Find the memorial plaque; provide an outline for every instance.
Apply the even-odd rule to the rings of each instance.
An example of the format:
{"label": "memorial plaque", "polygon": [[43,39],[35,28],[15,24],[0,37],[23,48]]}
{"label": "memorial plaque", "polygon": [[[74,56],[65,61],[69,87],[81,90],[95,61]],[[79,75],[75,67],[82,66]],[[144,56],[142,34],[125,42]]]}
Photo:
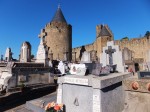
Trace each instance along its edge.
{"label": "memorial plaque", "polygon": [[78,78],[73,78],[65,77],[64,80],[65,83],[77,84],[82,85],[88,85],[88,79]]}

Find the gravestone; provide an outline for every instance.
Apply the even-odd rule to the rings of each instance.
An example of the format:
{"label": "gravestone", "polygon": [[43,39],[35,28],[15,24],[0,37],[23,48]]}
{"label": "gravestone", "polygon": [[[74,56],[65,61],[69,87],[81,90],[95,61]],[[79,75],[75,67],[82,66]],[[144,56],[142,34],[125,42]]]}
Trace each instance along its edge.
{"label": "gravestone", "polygon": [[90,53],[91,56],[90,57],[91,59],[89,60],[93,61],[97,61],[97,57],[96,56],[97,52],[94,50],[93,49]]}
{"label": "gravestone", "polygon": [[109,60],[109,65],[112,66],[113,64],[113,56],[112,55],[115,51],[115,49],[112,49],[112,46],[108,46],[108,50],[105,50],[105,53],[108,54]]}
{"label": "gravestone", "polygon": [[76,62],[76,52],[72,52],[72,61],[75,62]]}
{"label": "gravestone", "polygon": [[102,68],[102,64],[99,63],[95,63],[93,66],[92,70],[92,74],[95,75],[99,76]]}
{"label": "gravestone", "polygon": [[146,62],[144,65],[144,69],[147,71],[150,71],[150,62]]}
{"label": "gravestone", "polygon": [[68,61],[68,52],[64,52],[64,61]]}
{"label": "gravestone", "polygon": [[63,103],[65,104],[66,112],[120,112],[123,110],[124,104],[124,98],[122,84],[122,80],[131,75],[127,73],[114,73],[114,74],[106,76],[100,77],[92,75],[85,76],[69,75],[63,77],[59,77],[58,80],[58,84],[59,84],[57,92],[57,103]]}
{"label": "gravestone", "polygon": [[115,65],[117,66],[116,69],[118,72],[125,72],[125,65],[123,55],[121,51],[120,50],[118,45],[114,45],[114,41],[109,41],[108,43],[107,41],[107,46],[105,47],[103,47],[103,51],[100,55],[100,64],[101,62],[103,66],[110,65],[110,66]]}
{"label": "gravestone", "polygon": [[43,37],[42,37],[41,36],[40,45],[39,44],[37,54],[36,61],[38,63],[44,63],[46,67],[47,65],[48,67],[49,62],[48,61],[48,55],[47,50],[44,44],[44,38],[43,38],[44,36],[45,38],[46,33],[45,35],[43,34]]}
{"label": "gravestone", "polygon": [[20,62],[30,62],[31,60],[31,44],[29,42],[25,42],[22,44],[20,58]]}
{"label": "gravestone", "polygon": [[110,66],[106,66],[102,67],[100,74],[102,75],[106,75],[110,73],[112,70],[111,71],[112,67]]}
{"label": "gravestone", "polygon": [[6,50],[5,57],[5,61],[9,62],[10,61],[12,60],[12,55],[11,48],[7,48]]}
{"label": "gravestone", "polygon": [[132,58],[132,51],[129,49],[125,47],[124,47],[123,51],[121,52],[123,52],[124,60],[127,61],[128,60],[129,61],[130,60],[131,62]]}
{"label": "gravestone", "polygon": [[61,60],[58,65],[58,69],[60,70],[61,74],[65,74],[65,65]]}
{"label": "gravestone", "polygon": [[81,63],[91,63],[91,61],[90,58],[91,60],[90,56],[90,52],[84,51],[81,58]]}

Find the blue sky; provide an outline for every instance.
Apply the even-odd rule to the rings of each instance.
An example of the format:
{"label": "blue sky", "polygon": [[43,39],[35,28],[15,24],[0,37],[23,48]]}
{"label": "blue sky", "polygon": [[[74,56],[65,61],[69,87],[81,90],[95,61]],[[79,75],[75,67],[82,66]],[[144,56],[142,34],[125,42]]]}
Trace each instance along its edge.
{"label": "blue sky", "polygon": [[120,39],[126,36],[130,38],[138,37],[144,35],[146,31],[150,31],[150,0],[0,0],[0,54],[5,54],[6,47],[11,47],[13,53],[14,53],[13,57],[18,58],[20,51],[21,44],[25,41],[29,41],[32,46],[32,54],[36,55],[37,49],[40,41],[38,35],[41,29],[49,22],[50,22],[56,11],[59,3],[61,4],[61,8],[66,19],[68,23],[72,25],[73,31],[73,47],[79,46],[92,43],[95,39],[96,35],[96,25],[101,24],[108,24],[114,35],[115,40]]}

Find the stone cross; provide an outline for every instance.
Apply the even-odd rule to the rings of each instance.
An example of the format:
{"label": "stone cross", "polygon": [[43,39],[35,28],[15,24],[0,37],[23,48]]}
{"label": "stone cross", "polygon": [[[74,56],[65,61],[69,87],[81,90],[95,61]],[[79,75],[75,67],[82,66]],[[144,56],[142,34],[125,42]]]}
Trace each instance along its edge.
{"label": "stone cross", "polygon": [[38,37],[43,38],[48,34],[42,29],[40,35],[39,33]]}
{"label": "stone cross", "polygon": [[116,52],[115,51],[115,49],[112,49],[112,46],[108,46],[108,50],[105,50],[105,53],[109,55],[109,65],[113,65],[113,60],[112,53]]}
{"label": "stone cross", "polygon": [[44,39],[47,34],[42,28],[40,35],[37,36],[41,38],[40,44],[43,44],[44,43]]}

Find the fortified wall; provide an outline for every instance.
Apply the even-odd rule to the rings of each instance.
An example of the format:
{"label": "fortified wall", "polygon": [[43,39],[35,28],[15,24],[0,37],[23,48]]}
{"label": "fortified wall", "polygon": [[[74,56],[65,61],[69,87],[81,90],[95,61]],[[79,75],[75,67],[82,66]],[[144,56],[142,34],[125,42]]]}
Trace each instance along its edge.
{"label": "fortified wall", "polygon": [[[85,48],[84,51],[88,51],[90,52],[94,50],[95,52],[96,50],[96,55],[99,61],[100,56],[99,58],[101,52],[103,52],[102,49],[102,48],[107,45],[105,44],[109,41],[110,41],[114,40],[115,44],[120,46],[120,49],[123,51],[124,48],[128,48],[132,53],[132,60],[135,62],[133,63],[144,64],[142,63],[150,61],[150,49],[149,51],[150,47],[150,36],[148,37],[143,37],[128,39],[115,40],[113,39],[113,35],[110,30],[107,26],[107,24],[104,31],[103,29],[103,35],[98,36],[98,34],[101,34],[102,30],[101,28],[101,30],[96,27],[97,36],[95,42],[94,42],[91,44],[85,45],[78,47],[72,49],[72,52],[76,52],[76,58],[78,62],[80,60],[80,56],[82,51],[83,46]],[[109,33],[111,34],[106,34]],[[102,24],[101,26],[103,26]],[[141,66],[143,66],[142,64]]]}
{"label": "fortified wall", "polygon": [[89,44],[78,47],[72,49],[72,52],[76,52],[76,60],[79,61],[83,52],[85,51],[89,51],[90,52],[95,51],[96,53],[97,60],[99,60],[100,56],[101,51],[102,53],[102,48],[105,47],[108,41],[112,41],[113,39],[113,34],[109,27],[107,26],[109,25],[97,25],[96,28],[96,38],[95,42],[94,42],[91,44]]}

